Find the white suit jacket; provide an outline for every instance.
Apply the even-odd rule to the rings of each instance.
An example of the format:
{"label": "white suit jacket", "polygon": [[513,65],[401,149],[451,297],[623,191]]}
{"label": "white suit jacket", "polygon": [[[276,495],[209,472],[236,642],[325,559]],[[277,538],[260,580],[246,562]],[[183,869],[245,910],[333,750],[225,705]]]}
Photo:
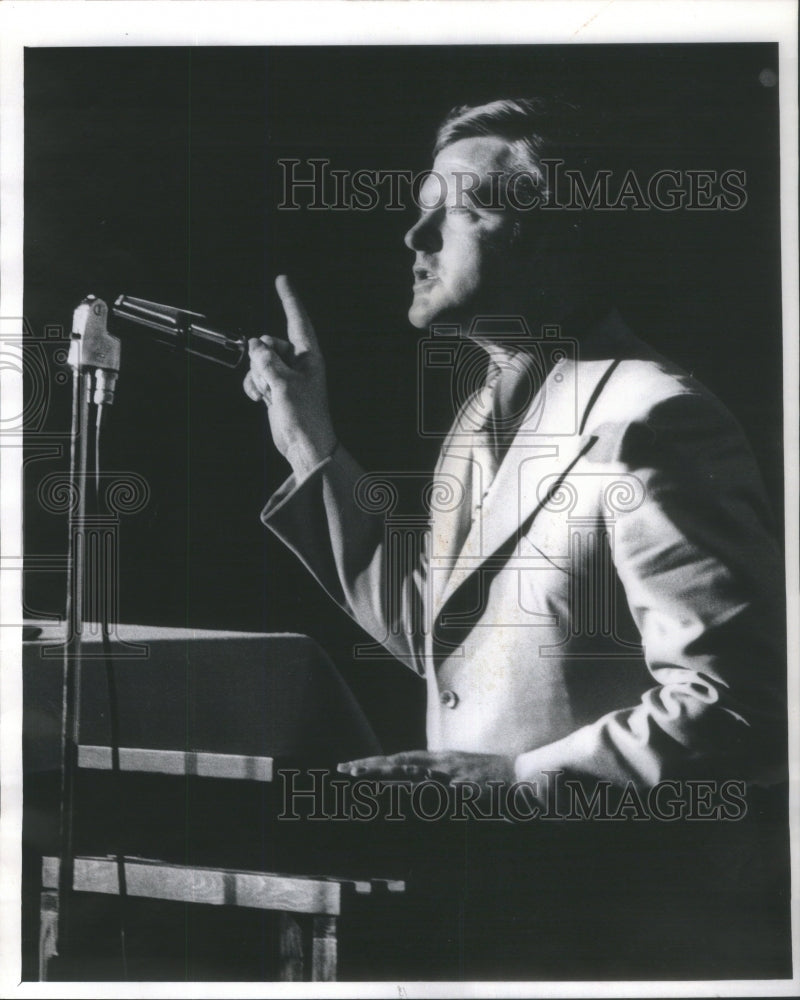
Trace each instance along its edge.
{"label": "white suit jacket", "polygon": [[613,312],[592,333],[579,357],[554,365],[507,452],[455,560],[448,547],[454,484],[435,480],[431,496],[431,530],[423,552],[411,558],[389,542],[390,520],[365,501],[364,472],[341,446],[300,482],[292,477],[270,498],[262,521],[295,552],[328,592],[364,629],[428,681],[427,733],[429,748],[513,755],[518,779],[542,781],[544,771],[562,771],[567,777],[649,787],[666,778],[695,777],[770,781],[785,752],[783,569],[755,461],[734,418],[703,386],[646,348]]}

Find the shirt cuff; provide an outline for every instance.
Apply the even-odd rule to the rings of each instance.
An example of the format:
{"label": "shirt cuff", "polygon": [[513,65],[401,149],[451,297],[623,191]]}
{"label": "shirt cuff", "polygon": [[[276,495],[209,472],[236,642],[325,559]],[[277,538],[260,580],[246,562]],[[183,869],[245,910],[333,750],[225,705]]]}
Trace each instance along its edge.
{"label": "shirt cuff", "polygon": [[261,521],[265,524],[301,490],[307,482],[316,478],[321,472],[333,459],[340,446],[337,442],[330,454],[315,463],[310,463],[304,468],[297,467],[269,499],[261,513]]}
{"label": "shirt cuff", "polygon": [[338,441],[334,441],[333,445],[324,453],[320,456],[320,451],[309,446],[299,443],[289,446],[285,457],[290,464],[298,482],[302,482],[312,474],[338,447]]}

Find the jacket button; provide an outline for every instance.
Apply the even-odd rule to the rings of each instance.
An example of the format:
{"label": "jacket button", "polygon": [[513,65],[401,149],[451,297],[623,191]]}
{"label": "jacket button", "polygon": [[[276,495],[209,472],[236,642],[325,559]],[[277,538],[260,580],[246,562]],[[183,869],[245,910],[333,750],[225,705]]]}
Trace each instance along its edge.
{"label": "jacket button", "polygon": [[459,700],[458,695],[454,692],[450,690],[443,690],[440,694],[440,702],[442,706],[453,710],[457,705]]}

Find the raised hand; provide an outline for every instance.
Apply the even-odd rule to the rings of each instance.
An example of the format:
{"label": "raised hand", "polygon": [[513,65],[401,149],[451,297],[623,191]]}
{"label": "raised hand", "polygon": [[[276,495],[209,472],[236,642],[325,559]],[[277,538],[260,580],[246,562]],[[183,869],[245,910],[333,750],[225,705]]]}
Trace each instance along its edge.
{"label": "raised hand", "polygon": [[332,453],[337,443],[329,413],[324,362],[312,323],[302,303],[285,275],[279,275],[275,283],[287,320],[288,341],[266,336],[249,340],[250,368],[244,380],[244,392],[255,401],[263,400],[267,406],[273,440],[279,452],[287,458],[296,474],[303,475]]}

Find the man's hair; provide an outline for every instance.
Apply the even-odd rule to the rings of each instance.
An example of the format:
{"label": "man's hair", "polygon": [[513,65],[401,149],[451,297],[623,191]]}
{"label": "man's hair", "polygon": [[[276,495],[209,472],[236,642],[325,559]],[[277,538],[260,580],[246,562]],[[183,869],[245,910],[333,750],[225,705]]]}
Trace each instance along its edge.
{"label": "man's hair", "polygon": [[434,157],[446,147],[462,139],[487,136],[499,137],[507,142],[514,157],[514,167],[531,177],[543,202],[552,197],[553,192],[547,190],[545,172],[542,167],[542,161],[549,158],[565,160],[568,165],[581,167],[586,165],[586,153],[579,123],[580,108],[564,100],[536,97],[496,100],[486,104],[474,106],[464,105],[453,108],[438,129],[434,149]]}
{"label": "man's hair", "polygon": [[[588,114],[583,108],[562,98],[531,97],[497,100],[476,106],[464,105],[453,108],[443,121],[436,134],[434,158],[446,147],[462,139],[481,137],[497,137],[507,142],[512,152],[511,170],[522,172],[514,181],[516,196],[526,202],[536,192],[535,204],[557,206],[559,193],[548,188],[548,179],[555,174],[542,166],[545,159],[563,161],[563,168],[580,171],[586,177],[591,176],[600,151],[606,156],[607,140],[597,116]],[[606,213],[562,211],[532,212],[515,208],[514,241],[519,248],[537,254],[537,274],[547,273],[550,286],[576,302],[578,298],[604,300],[606,280],[599,269],[606,238],[600,221],[607,222]],[[546,259],[548,271],[541,266]]]}

